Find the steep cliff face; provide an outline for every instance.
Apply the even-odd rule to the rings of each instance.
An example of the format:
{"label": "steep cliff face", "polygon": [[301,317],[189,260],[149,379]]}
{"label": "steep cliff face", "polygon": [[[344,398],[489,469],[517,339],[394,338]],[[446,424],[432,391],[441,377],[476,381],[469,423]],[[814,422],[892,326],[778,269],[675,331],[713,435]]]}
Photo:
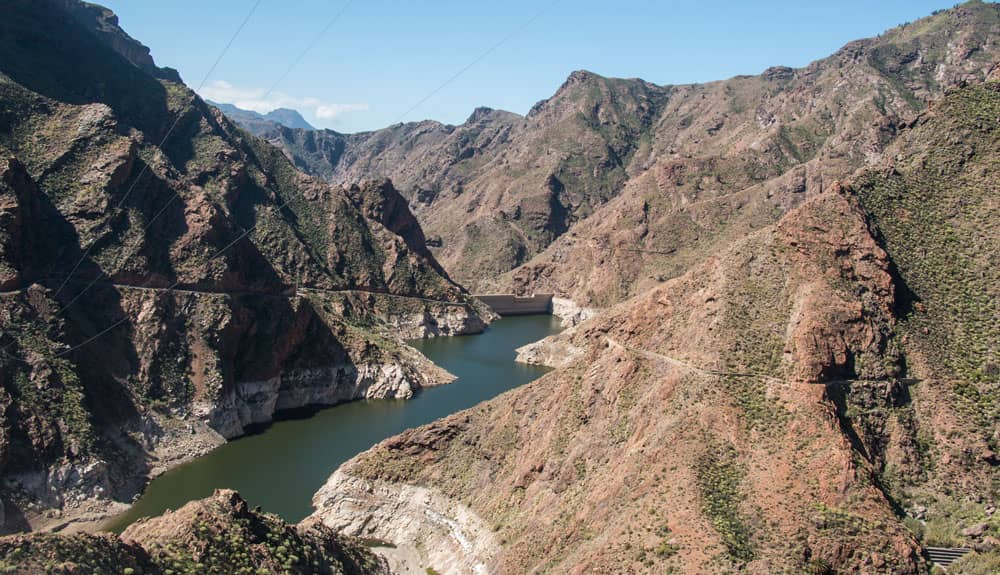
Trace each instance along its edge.
{"label": "steep cliff face", "polygon": [[146,477],[193,440],[175,432],[186,427],[199,439],[187,458],[286,408],[363,398],[409,397],[417,388],[451,379],[404,343],[399,337],[478,332],[485,324],[471,298],[445,274],[426,247],[421,229],[388,181],[367,182],[347,188],[334,187],[296,171],[280,151],[238,129],[173,76],[154,67],[146,49],[118,28],[114,16],[100,7],[62,0],[8,2],[0,29],[0,254],[0,404],[3,410],[0,438],[6,529],[61,523],[81,511],[97,511],[110,500],[130,501]]}
{"label": "steep cliff face", "polygon": [[[558,368],[541,379],[477,407],[385,441],[341,467],[317,495],[315,518],[348,532],[422,544],[434,541],[445,557],[420,554],[422,564],[459,574],[451,565],[483,565],[486,572],[763,573],[922,573],[929,570],[920,546],[961,546],[975,549],[958,572],[985,573],[995,564],[998,534],[997,373],[996,239],[990,230],[997,217],[993,176],[999,156],[1000,87],[991,81],[954,90],[905,127],[878,164],[857,175],[850,185],[829,185],[772,224],[753,231],[676,277],[556,336],[522,350],[523,358]],[[424,512],[402,504],[404,499],[428,507]]]}
{"label": "steep cliff face", "polygon": [[[883,395],[859,393],[855,404],[856,426],[868,450],[883,459],[884,480],[898,498],[925,523],[919,526],[930,545],[960,545],[993,551],[993,566],[999,563],[997,543],[1000,538],[1000,519],[994,511],[1000,495],[1000,339],[1000,279],[998,272],[1000,241],[993,230],[1000,215],[995,181],[1000,162],[1000,85],[996,81],[955,90],[908,128],[887,152],[887,161],[859,177],[852,186],[893,263],[901,292],[896,310],[902,319],[898,330],[905,345],[907,377],[920,383],[911,389],[912,411],[896,422],[883,417],[887,401]],[[900,446],[913,428],[919,458],[910,457]],[[984,554],[979,572],[989,572]],[[968,572],[977,572],[972,561]]]}
{"label": "steep cliff face", "polygon": [[0,538],[0,567],[19,573],[117,573],[151,575],[221,573],[239,574],[272,573],[339,575],[389,575],[388,566],[363,546],[361,541],[337,534],[320,526],[291,526],[272,515],[250,510],[246,502],[234,491],[218,490],[212,497],[189,503],[177,511],[141,521],[132,526],[119,538],[109,534],[61,536],[41,534]]}
{"label": "steep cliff face", "polygon": [[994,3],[970,2],[868,39],[850,43],[835,54],[800,69],[776,67],[759,74],[699,85],[657,86],[639,80],[605,78],[589,72],[575,72],[552,97],[538,104],[526,117],[479,109],[460,127],[428,122],[402,124],[370,133],[347,135],[279,129],[265,134],[299,166],[332,182],[351,182],[375,172],[392,178],[412,205],[430,237],[441,242],[435,253],[460,282],[478,289],[555,292],[591,308],[611,305],[684,273],[691,266],[753,230],[772,224],[788,211],[863,166],[878,161],[900,128],[949,88],[967,81],[983,81],[1000,56],[996,39],[1000,30],[1000,11]]}
{"label": "steep cliff face", "polygon": [[182,82],[175,69],[157,67],[155,63],[149,48],[122,31],[119,25],[117,16],[110,10],[100,5],[74,0],[59,0],[53,3],[80,22],[86,30],[95,36],[104,44],[112,49],[135,66],[155,76],[177,82]]}

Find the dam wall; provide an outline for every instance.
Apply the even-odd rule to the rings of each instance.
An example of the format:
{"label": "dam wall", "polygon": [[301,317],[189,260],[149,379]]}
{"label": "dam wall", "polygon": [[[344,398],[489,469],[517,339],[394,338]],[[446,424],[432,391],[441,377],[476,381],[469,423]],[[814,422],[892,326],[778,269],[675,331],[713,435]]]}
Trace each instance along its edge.
{"label": "dam wall", "polygon": [[500,316],[508,316],[542,314],[551,314],[553,294],[535,294],[523,297],[510,294],[472,294],[477,298],[482,301]]}

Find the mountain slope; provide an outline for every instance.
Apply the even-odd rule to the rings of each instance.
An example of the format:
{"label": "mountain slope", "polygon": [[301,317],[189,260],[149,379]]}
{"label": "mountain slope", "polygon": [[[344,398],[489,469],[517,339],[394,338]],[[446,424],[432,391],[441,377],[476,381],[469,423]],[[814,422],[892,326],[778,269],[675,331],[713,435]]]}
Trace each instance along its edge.
{"label": "mountain slope", "polygon": [[169,73],[162,73],[103,9],[75,1],[9,1],[0,30],[0,289],[0,407],[0,459],[6,531],[48,525],[107,510],[110,501],[129,501],[149,476],[243,432],[247,425],[269,421],[277,410],[368,397],[408,397],[417,388],[450,379],[399,338],[481,331],[485,325],[464,290],[451,281],[424,245],[421,229],[389,183],[377,180],[346,188],[331,186],[297,172],[279,151],[238,129]]}
{"label": "mountain slope", "polygon": [[446,573],[480,565],[497,572],[721,573],[927,573],[920,546],[964,546],[980,550],[964,561],[967,572],[989,572],[1000,527],[994,505],[1000,497],[996,400],[998,349],[995,258],[1000,251],[991,223],[996,221],[995,165],[1000,155],[1000,84],[989,82],[952,91],[903,130],[879,163],[855,177],[850,186],[830,185],[778,219],[695,264],[686,272],[524,352],[526,357],[558,357],[560,368],[540,379],[477,407],[388,440],[345,464],[315,497],[315,518],[346,532],[412,543],[424,562]]}
{"label": "mountain slope", "polygon": [[739,77],[728,81],[687,88],[683,94],[675,93],[656,126],[649,156],[610,203],[528,263],[501,279],[501,284],[520,289],[566,293],[583,305],[608,305],[683,273],[690,265],[748,233],[777,220],[790,209],[852,174],[855,169],[881,161],[885,147],[922,108],[952,87],[985,79],[1000,58],[995,40],[1000,34],[1000,8],[994,3],[971,2],[889,31],[877,38],[850,43],[834,55],[800,70],[774,68],[757,77]]}
{"label": "mountain slope", "polygon": [[575,72],[552,97],[536,105],[526,117],[483,108],[458,127],[425,122],[398,125],[374,132],[344,135],[329,131],[304,132],[279,128],[265,135],[301,168],[332,182],[350,182],[374,173],[390,177],[408,199],[438,248],[434,251],[447,269],[460,270],[459,281],[479,289],[557,292],[588,306],[607,306],[684,272],[690,265],[750,231],[775,222],[782,214],[862,166],[877,160],[900,127],[951,86],[984,79],[1000,55],[995,39],[1000,31],[1000,9],[993,3],[970,2],[872,38],[850,43],[835,54],[801,69],[774,67],[761,74],[698,85],[656,86],[640,80],[604,78],[588,72]]}

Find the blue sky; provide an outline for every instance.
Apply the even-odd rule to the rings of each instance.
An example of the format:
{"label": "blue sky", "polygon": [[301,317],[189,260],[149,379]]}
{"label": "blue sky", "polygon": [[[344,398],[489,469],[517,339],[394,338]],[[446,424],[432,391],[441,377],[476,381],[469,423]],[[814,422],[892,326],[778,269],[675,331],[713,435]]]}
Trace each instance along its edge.
{"label": "blue sky", "polygon": [[[637,77],[659,84],[699,82],[757,73],[772,65],[801,66],[831,53],[845,43],[954,5],[954,0],[737,1],[733,0],[668,1],[546,0],[353,0],[341,18],[265,100],[262,95],[345,4],[346,0],[264,0],[202,91],[203,96],[263,110],[279,105],[298,108],[313,125],[349,132],[376,129],[394,122],[429,118],[459,124],[479,105],[526,113],[534,103],[551,95],[573,70],[586,69],[606,76]],[[117,13],[125,30],[151,48],[158,64],[177,68],[189,86],[197,86],[255,0],[102,0]],[[513,32],[508,41],[410,113],[401,115],[489,48]],[[524,24],[539,10],[544,12],[528,26]]]}

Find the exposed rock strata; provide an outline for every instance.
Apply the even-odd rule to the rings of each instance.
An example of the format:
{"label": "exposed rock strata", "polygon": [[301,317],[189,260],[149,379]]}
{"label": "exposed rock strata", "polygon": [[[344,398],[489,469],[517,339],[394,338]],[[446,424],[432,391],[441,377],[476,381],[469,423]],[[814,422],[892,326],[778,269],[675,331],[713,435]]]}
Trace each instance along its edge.
{"label": "exposed rock strata", "polygon": [[321,523],[339,533],[391,542],[417,555],[420,569],[430,568],[440,573],[466,573],[481,575],[496,572],[490,566],[499,549],[499,545],[491,529],[472,511],[460,503],[433,489],[380,481],[369,481],[336,472],[313,497],[313,504],[316,510],[304,523]]}
{"label": "exposed rock strata", "polygon": [[244,434],[246,426],[272,421],[276,412],[308,406],[330,406],[357,399],[410,399],[417,389],[451,382],[454,377],[416,354],[409,363],[345,365],[319,367],[285,373],[270,379],[256,382],[242,382],[231,392],[213,403],[194,410],[195,415],[206,418],[214,429],[228,439]]}
{"label": "exposed rock strata", "polygon": [[570,299],[556,296],[552,298],[552,315],[561,318],[563,327],[572,327],[597,315],[600,311],[595,308],[583,307]]}
{"label": "exposed rock strata", "polygon": [[386,319],[386,324],[390,326],[404,339],[418,339],[431,337],[469,335],[482,333],[486,328],[487,324],[484,318],[491,320],[496,316],[487,309],[477,313],[473,311],[469,307],[443,306],[437,310],[427,310],[405,315],[399,315]]}
{"label": "exposed rock strata", "polygon": [[571,328],[559,334],[564,337],[549,336],[539,341],[528,344],[517,349],[516,361],[523,363],[535,365],[541,365],[554,368],[566,367],[580,360],[584,353],[584,349],[576,346],[568,340],[569,333],[576,328]]}

